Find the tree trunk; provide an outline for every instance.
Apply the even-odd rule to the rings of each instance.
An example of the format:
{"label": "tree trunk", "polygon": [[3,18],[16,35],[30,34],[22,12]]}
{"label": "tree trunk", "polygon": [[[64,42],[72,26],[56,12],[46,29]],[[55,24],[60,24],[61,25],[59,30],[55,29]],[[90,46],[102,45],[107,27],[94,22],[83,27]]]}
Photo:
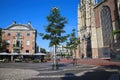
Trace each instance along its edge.
{"label": "tree trunk", "polygon": [[53,63],[53,70],[57,70],[58,68],[58,64],[57,66],[58,62],[57,64],[56,52],[56,45],[54,45],[54,50]]}

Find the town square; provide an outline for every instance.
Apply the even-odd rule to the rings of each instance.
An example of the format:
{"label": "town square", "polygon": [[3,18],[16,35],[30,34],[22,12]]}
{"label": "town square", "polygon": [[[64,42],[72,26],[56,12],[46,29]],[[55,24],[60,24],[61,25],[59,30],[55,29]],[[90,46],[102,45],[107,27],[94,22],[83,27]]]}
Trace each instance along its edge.
{"label": "town square", "polygon": [[28,0],[0,0],[0,8],[1,12],[0,17],[0,80],[120,80],[120,0]]}

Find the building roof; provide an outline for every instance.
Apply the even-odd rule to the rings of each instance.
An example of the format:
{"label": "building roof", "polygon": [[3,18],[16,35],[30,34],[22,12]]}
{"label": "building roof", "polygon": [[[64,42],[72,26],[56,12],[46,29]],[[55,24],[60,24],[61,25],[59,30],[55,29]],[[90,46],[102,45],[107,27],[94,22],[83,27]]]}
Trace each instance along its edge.
{"label": "building roof", "polygon": [[34,30],[32,27],[31,23],[29,21],[28,24],[16,24],[16,22],[13,22],[13,24],[9,26],[7,26],[9,27],[4,30]]}

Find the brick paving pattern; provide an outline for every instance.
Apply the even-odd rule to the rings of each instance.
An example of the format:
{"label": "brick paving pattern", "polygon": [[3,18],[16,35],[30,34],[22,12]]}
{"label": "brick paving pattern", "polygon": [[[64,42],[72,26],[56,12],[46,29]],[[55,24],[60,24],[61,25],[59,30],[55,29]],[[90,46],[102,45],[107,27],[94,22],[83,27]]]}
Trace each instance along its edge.
{"label": "brick paving pattern", "polygon": [[[100,66],[110,66],[108,65],[120,66],[120,62],[113,62],[108,60],[98,59],[91,59],[85,58],[87,59],[77,59],[77,64],[86,64]],[[73,59],[69,59],[63,58],[65,59],[61,59],[60,62],[73,63]]]}

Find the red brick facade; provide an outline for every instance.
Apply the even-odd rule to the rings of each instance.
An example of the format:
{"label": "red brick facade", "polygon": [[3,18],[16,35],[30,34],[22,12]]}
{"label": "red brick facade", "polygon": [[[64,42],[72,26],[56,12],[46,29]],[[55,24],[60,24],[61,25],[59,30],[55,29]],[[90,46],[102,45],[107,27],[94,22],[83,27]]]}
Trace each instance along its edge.
{"label": "red brick facade", "polygon": [[96,22],[96,27],[100,27],[100,12],[103,6],[108,6],[109,7],[111,12],[112,22],[115,22],[116,20],[115,16],[117,16],[116,11],[116,4],[115,6],[116,2],[115,1],[117,0],[107,0],[102,2],[94,8],[95,16],[95,22],[96,20],[95,24]]}
{"label": "red brick facade", "polygon": [[119,21],[119,17],[117,4],[117,0],[105,0],[103,1],[95,7],[94,6],[95,20],[96,33],[97,37],[96,35],[97,39],[97,44],[98,48],[92,50],[94,56],[95,55],[100,57],[98,58],[105,58],[107,53],[108,54],[110,54],[106,56],[110,56],[110,55],[112,51],[109,50],[114,46],[112,45],[118,41],[118,38],[116,38],[120,36],[116,35],[113,35],[113,31],[119,29],[119,24],[118,26]]}
{"label": "red brick facade", "polygon": [[86,0],[81,0],[80,3],[80,5],[78,7],[78,35],[80,39],[80,46],[79,50],[80,54],[84,54],[84,57],[99,58],[108,58],[112,57],[110,56],[112,52],[111,49],[113,46],[113,44],[117,43],[119,41],[120,37],[118,34],[114,35],[113,32],[120,29],[119,24],[120,21],[119,16],[120,16],[118,12],[120,12],[119,9],[120,1],[118,0],[101,0],[101,2],[100,3],[96,3],[94,2],[98,0],[87,0],[92,2],[90,3],[86,2]]}
{"label": "red brick facade", "polygon": [[27,53],[34,54],[35,53],[35,49],[36,37],[36,30],[35,30],[32,28],[30,23],[26,24],[28,25],[20,24],[13,24],[7,28],[8,29],[3,30],[3,40],[5,40],[7,44],[7,47],[6,52],[11,53],[23,53],[21,54]]}

